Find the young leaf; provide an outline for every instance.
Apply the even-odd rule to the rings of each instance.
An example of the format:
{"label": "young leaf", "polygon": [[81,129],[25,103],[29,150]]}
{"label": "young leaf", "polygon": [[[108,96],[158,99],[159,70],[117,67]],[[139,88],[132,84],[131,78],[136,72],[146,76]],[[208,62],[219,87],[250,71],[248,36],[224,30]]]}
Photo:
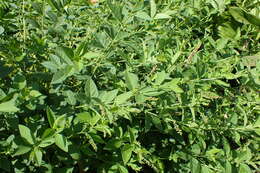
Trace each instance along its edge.
{"label": "young leaf", "polygon": [[4,97],[5,98],[6,95],[4,91],[0,88],[0,99],[1,101]]}
{"label": "young leaf", "polygon": [[11,100],[0,104],[0,112],[15,112],[19,111],[19,107],[18,109],[15,105],[15,101],[13,100]]}
{"label": "young leaf", "polygon": [[100,93],[99,99],[100,97],[101,101],[107,104],[112,102],[115,98],[117,96],[118,90],[116,89],[114,90],[106,92],[108,91],[101,92],[103,93],[101,95]]}
{"label": "young leaf", "polygon": [[138,87],[138,76],[135,74],[131,73],[127,71],[126,70],[125,75],[126,84],[129,90],[132,90]]}
{"label": "young leaf", "polygon": [[1,26],[0,27],[0,35],[4,33],[5,29]]}
{"label": "young leaf", "polygon": [[40,142],[39,147],[46,147],[52,145],[55,141],[54,137],[55,133],[56,132],[52,129],[48,128],[49,129],[46,129],[41,137],[41,144]]}
{"label": "young leaf", "polygon": [[225,173],[232,173],[232,166],[229,161],[226,161],[225,166]]}
{"label": "young leaf", "polygon": [[201,168],[199,167],[201,167],[199,161],[197,159],[193,158],[192,158],[190,162],[191,162],[191,172],[193,173],[197,173],[201,172]]}
{"label": "young leaf", "polygon": [[46,110],[47,114],[47,117],[50,127],[53,128],[54,123],[56,119],[54,112],[49,108],[51,107],[47,107],[47,112]]}
{"label": "young leaf", "polygon": [[128,92],[118,95],[115,99],[115,104],[119,105],[124,103],[133,96],[132,92],[130,92],[132,91]]}
{"label": "young leaf", "polygon": [[224,137],[223,138],[223,146],[225,147],[223,147],[226,154],[228,157],[230,154],[230,146],[227,139]]}
{"label": "young leaf", "polygon": [[165,73],[165,71],[162,71],[156,74],[155,84],[154,82],[155,85],[159,85],[165,80],[168,75],[169,74]]}
{"label": "young leaf", "polygon": [[40,64],[44,65],[43,66],[55,73],[55,71],[56,73],[59,67],[56,67],[58,66],[54,63],[50,61],[46,61]]}
{"label": "young leaf", "polygon": [[66,137],[60,134],[56,134],[55,139],[55,144],[61,149],[66,152],[68,152],[68,142]]}
{"label": "young leaf", "polygon": [[29,152],[30,150],[31,152],[32,147],[30,146],[19,145],[18,148],[13,155],[13,156],[17,156],[25,154]]}
{"label": "young leaf", "polygon": [[121,21],[123,17],[122,12],[122,7],[118,4],[112,3],[111,0],[108,0],[108,6],[110,9],[115,18],[119,21]]}
{"label": "young leaf", "polygon": [[179,79],[175,78],[177,79],[172,79],[172,81],[165,83],[159,87],[162,89],[169,90],[173,91],[177,93],[181,93],[185,92],[181,89],[183,88],[180,88],[177,84],[179,83]]}
{"label": "young leaf", "polygon": [[235,31],[233,24],[229,22],[225,22],[227,23],[224,23],[220,26],[218,27],[219,35],[224,39],[228,39],[232,40],[237,39],[238,35],[237,37],[238,33],[236,29]]}
{"label": "young leaf", "polygon": [[62,115],[58,117],[57,117],[53,125],[53,129],[55,129],[61,131],[64,129],[66,122],[66,117],[67,119],[66,115],[67,114],[63,115]]}
{"label": "young leaf", "polygon": [[66,64],[71,65],[73,65],[72,59],[74,58],[74,53],[72,49],[71,48],[63,47],[59,47],[56,49],[56,53]]}
{"label": "young leaf", "polygon": [[201,173],[211,173],[212,172],[208,167],[208,166],[203,165],[201,168]]}
{"label": "young leaf", "polygon": [[245,11],[238,7],[232,7],[229,9],[229,13],[233,16],[232,17],[239,22],[247,24],[252,24],[258,26],[260,26],[260,18],[258,18],[258,17],[246,12],[247,11]]}
{"label": "young leaf", "polygon": [[139,12],[135,15],[135,16],[139,18],[145,20],[149,20],[147,21],[151,20],[151,18],[146,12],[142,11],[141,11]]}
{"label": "young leaf", "polygon": [[240,163],[239,169],[239,173],[252,173],[251,169],[250,168],[247,164],[242,163],[241,165]]}
{"label": "young leaf", "polygon": [[157,15],[153,18],[158,20],[161,19],[169,19],[172,17],[167,14],[163,13],[157,13],[159,14],[155,14]]}
{"label": "young leaf", "polygon": [[121,153],[124,164],[128,164],[127,163],[130,159],[132,155],[132,150],[133,152],[134,148],[133,146],[129,144],[125,144],[121,150]]}
{"label": "young leaf", "polygon": [[51,83],[54,84],[62,83],[67,77],[71,76],[74,72],[74,68],[73,66],[67,65],[66,67],[56,72],[53,77]]}
{"label": "young leaf", "polygon": [[87,123],[88,123],[93,126],[97,123],[100,119],[101,118],[99,114],[95,113],[92,113],[92,114],[88,112],[82,112],[84,113],[80,113],[76,115],[80,120],[81,121]]}
{"label": "young leaf", "polygon": [[98,90],[95,83],[94,82],[90,77],[88,77],[85,84],[85,93],[87,97],[91,98],[96,97],[98,97],[99,93],[98,94]]}
{"label": "young leaf", "polygon": [[155,0],[150,0],[150,15],[152,19],[155,15],[156,13],[157,8],[156,10],[156,5]]}
{"label": "young leaf", "polygon": [[102,56],[102,53],[96,52],[89,52],[85,54],[82,56],[86,59],[94,59],[99,57]]}
{"label": "young leaf", "polygon": [[103,148],[106,150],[113,150],[118,148],[123,144],[121,140],[119,139],[112,139],[107,142],[105,147]]}
{"label": "young leaf", "polygon": [[23,125],[19,125],[18,128],[19,126],[19,131],[22,138],[23,138],[29,143],[33,145],[35,142],[33,135],[30,129],[27,127]]}
{"label": "young leaf", "polygon": [[15,76],[13,81],[14,83],[14,87],[21,90],[22,89],[26,87],[26,82],[27,84],[25,76],[21,74],[16,74],[16,76]]}
{"label": "young leaf", "polygon": [[39,167],[41,165],[42,161],[42,155],[43,155],[41,150],[39,148],[35,148],[33,152],[34,152],[34,159],[38,165]]}
{"label": "young leaf", "polygon": [[75,97],[75,93],[74,93],[70,90],[68,90],[64,92],[64,96],[68,97],[66,99],[66,101],[69,103],[67,104],[74,105],[75,105],[77,101]]}
{"label": "young leaf", "polygon": [[59,12],[61,9],[60,4],[55,1],[57,0],[47,0],[48,4],[49,3],[51,7],[58,10]]}
{"label": "young leaf", "polygon": [[153,123],[152,119],[150,115],[145,115],[145,132],[148,132],[151,128],[153,124]]}
{"label": "young leaf", "polygon": [[121,165],[118,165],[119,172],[122,173],[128,173],[128,172],[127,168]]}

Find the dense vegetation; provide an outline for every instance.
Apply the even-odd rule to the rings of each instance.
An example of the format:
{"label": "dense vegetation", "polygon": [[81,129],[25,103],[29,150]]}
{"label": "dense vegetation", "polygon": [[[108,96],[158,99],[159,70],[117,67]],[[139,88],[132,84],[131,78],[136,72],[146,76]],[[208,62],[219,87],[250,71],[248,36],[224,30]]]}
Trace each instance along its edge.
{"label": "dense vegetation", "polygon": [[260,117],[260,97],[259,93],[260,79],[260,0],[105,0],[101,0],[97,3],[91,3],[86,0],[0,0],[0,172],[54,172],[67,173],[71,172],[126,173],[136,172],[147,173],[243,173],[260,172]]}

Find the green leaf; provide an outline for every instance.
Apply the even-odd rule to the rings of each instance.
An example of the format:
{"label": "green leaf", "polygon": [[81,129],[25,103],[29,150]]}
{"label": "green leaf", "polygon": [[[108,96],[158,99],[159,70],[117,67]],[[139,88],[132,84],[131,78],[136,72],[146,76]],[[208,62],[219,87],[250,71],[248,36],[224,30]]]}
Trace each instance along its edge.
{"label": "green leaf", "polygon": [[136,14],[135,16],[139,18],[145,20],[149,20],[147,21],[151,20],[151,18],[146,12],[142,11],[141,11],[137,13]]}
{"label": "green leaf", "polygon": [[47,117],[50,127],[53,128],[54,123],[56,119],[54,112],[49,108],[51,107],[47,107],[46,113],[47,111]]}
{"label": "green leaf", "polygon": [[21,90],[22,89],[26,87],[26,82],[27,84],[26,80],[25,76],[24,76],[21,74],[16,74],[16,76],[15,76],[13,81],[14,83],[14,87]]}
{"label": "green leaf", "polygon": [[53,125],[53,129],[60,130],[61,132],[64,128],[66,123],[66,113],[65,115],[59,116],[57,117]]}
{"label": "green leaf", "polygon": [[103,53],[95,52],[89,52],[85,54],[82,56],[86,59],[92,59],[97,58],[103,55],[101,54]]}
{"label": "green leaf", "polygon": [[173,91],[177,93],[181,93],[185,92],[181,89],[183,88],[180,88],[177,84],[179,83],[179,79],[175,78],[177,79],[172,79],[172,81],[170,82],[165,83],[159,87],[161,88],[161,89]]}
{"label": "green leaf", "polygon": [[15,100],[11,100],[0,104],[0,112],[15,112],[19,111],[19,107],[18,109],[15,105]]}
{"label": "green leaf", "polygon": [[223,146],[225,147],[223,147],[226,154],[228,157],[230,154],[230,146],[227,139],[224,137],[223,138]]}
{"label": "green leaf", "polygon": [[121,165],[118,165],[119,172],[122,173],[128,173],[128,172],[127,168]]}
{"label": "green leaf", "polygon": [[56,134],[55,137],[55,144],[61,149],[66,152],[68,152],[68,142],[66,137],[60,134]]}
{"label": "green leaf", "polygon": [[169,19],[172,17],[167,14],[163,13],[159,13],[155,15],[154,19],[158,20],[161,19]]}
{"label": "green leaf", "polygon": [[56,55],[58,55],[65,63],[69,65],[73,65],[72,59],[74,58],[74,53],[72,49],[71,48],[63,47],[58,47],[56,50]]}
{"label": "green leaf", "polygon": [[47,128],[44,132],[41,137],[41,140],[47,139],[53,137],[54,133],[55,135],[55,130],[51,129],[52,128]]}
{"label": "green leaf", "polygon": [[4,97],[5,99],[6,95],[4,91],[0,88],[0,102]]}
{"label": "green leaf", "polygon": [[85,84],[85,93],[87,97],[91,98],[96,97],[98,97],[99,93],[98,94],[98,90],[95,83],[94,82],[90,77],[88,77]]}
{"label": "green leaf", "polygon": [[151,128],[153,124],[152,117],[150,115],[146,115],[145,118],[145,132],[148,132]]}
{"label": "green leaf", "polygon": [[203,165],[201,168],[201,173],[211,173],[212,172],[208,167],[208,166]]}
{"label": "green leaf", "polygon": [[59,12],[61,9],[60,4],[55,1],[57,0],[47,0],[48,4],[49,3],[51,7],[58,10]]}
{"label": "green leaf", "polygon": [[258,18],[258,17],[246,12],[240,8],[238,7],[232,7],[229,9],[229,13],[233,16],[232,17],[239,22],[246,24],[252,24],[258,26],[260,26],[260,18]]}
{"label": "green leaf", "polygon": [[93,126],[101,119],[101,116],[100,115],[96,113],[83,112],[76,115],[78,118],[79,118],[81,122],[88,123]]}
{"label": "green leaf", "polygon": [[240,163],[246,161],[250,161],[251,157],[252,159],[252,154],[250,149],[248,148],[247,147],[245,151],[238,151],[238,154],[236,160],[239,164]]}
{"label": "green leaf", "polygon": [[163,130],[163,125],[162,127],[161,119],[159,117],[155,116],[151,116],[151,119],[156,128],[160,129],[158,130]]}
{"label": "green leaf", "polygon": [[73,160],[75,160],[80,161],[80,160],[82,157],[81,151],[78,145],[77,144],[74,144],[70,145],[69,149],[69,153]]}
{"label": "green leaf", "polygon": [[232,173],[232,166],[229,161],[226,161],[225,166],[225,173]]}
{"label": "green leaf", "polygon": [[106,48],[109,44],[110,41],[108,35],[104,32],[99,33],[95,34],[95,39],[97,47],[102,48]]}
{"label": "green leaf", "polygon": [[75,94],[70,90],[64,92],[64,96],[68,97],[66,99],[66,101],[69,103],[67,104],[74,105],[75,105],[77,101],[75,97]]}
{"label": "green leaf", "polygon": [[252,172],[249,166],[243,163],[241,163],[239,167],[239,171],[237,172],[242,173],[252,173]]}
{"label": "green leaf", "polygon": [[23,138],[29,143],[33,145],[35,142],[33,135],[30,129],[27,127],[23,125],[19,125],[18,128],[19,126],[19,131],[22,138]]}
{"label": "green leaf", "polygon": [[106,150],[113,150],[121,147],[123,143],[122,142],[120,139],[112,139],[110,140],[109,140],[104,148]]}
{"label": "green leaf", "polygon": [[31,146],[27,146],[19,145],[18,148],[13,155],[13,156],[17,156],[25,154],[29,152],[30,150],[31,152],[32,147]]}
{"label": "green leaf", "polygon": [[118,90],[119,89],[114,89],[116,90],[109,91],[105,91],[101,93],[99,97],[102,102],[107,104],[112,102],[115,98],[117,96]]}
{"label": "green leaf", "polygon": [[193,158],[191,160],[191,172],[194,173],[200,173],[201,172],[200,165],[199,161],[197,159]]}
{"label": "green leaf", "polygon": [[133,152],[134,148],[133,146],[129,144],[125,144],[121,150],[121,153],[124,164],[128,164],[127,163],[130,159],[132,155],[132,150]]}
{"label": "green leaf", "polygon": [[117,3],[112,3],[112,1],[110,0],[107,1],[108,6],[112,12],[112,13],[114,16],[118,21],[122,21],[123,17],[122,12],[122,7]]}
{"label": "green leaf", "polygon": [[221,13],[225,10],[225,2],[227,1],[223,0],[213,0],[209,1],[213,7],[214,9],[218,9]]}
{"label": "green leaf", "polygon": [[156,74],[156,76],[155,83],[153,84],[158,85],[162,84],[162,83],[168,76],[168,74],[164,71],[162,71]]}
{"label": "green leaf", "polygon": [[74,68],[73,66],[67,65],[66,67],[56,72],[53,77],[51,83],[54,84],[62,83],[67,77],[71,76],[74,72]]}
{"label": "green leaf", "polygon": [[229,87],[231,86],[227,83],[221,80],[215,80],[216,84],[227,87]]}
{"label": "green leaf", "polygon": [[46,147],[52,145],[55,141],[54,137],[55,135],[55,130],[49,128],[47,129],[46,129],[41,137],[41,141],[39,145],[39,147]]}
{"label": "green leaf", "polygon": [[211,156],[216,154],[222,151],[221,149],[214,148],[209,150],[206,152],[206,155]]}
{"label": "green leaf", "polygon": [[155,0],[150,0],[150,15],[152,19],[155,15],[156,13],[157,8],[156,10],[156,5]]}
{"label": "green leaf", "polygon": [[118,95],[115,99],[115,104],[119,105],[124,103],[133,96],[132,92],[131,91]]}
{"label": "green leaf", "polygon": [[257,119],[254,124],[254,127],[260,127],[260,116],[258,116]]}
{"label": "green leaf", "polygon": [[171,59],[171,63],[173,64],[177,63],[176,62],[183,52],[181,51],[179,51],[173,55]]}
{"label": "green leaf", "polygon": [[201,153],[201,149],[199,144],[194,144],[193,146],[192,144],[191,150],[194,154],[199,155]]}
{"label": "green leaf", "polygon": [[31,90],[29,94],[30,94],[30,96],[34,97],[38,97],[42,95],[39,91],[35,90]]}
{"label": "green leaf", "polygon": [[4,33],[5,29],[1,26],[0,27],[0,35]]}
{"label": "green leaf", "polygon": [[223,39],[238,40],[239,38],[239,34],[238,29],[236,29],[232,23],[228,22],[224,23],[220,26],[218,27],[219,33],[219,34]]}
{"label": "green leaf", "polygon": [[126,84],[129,90],[132,90],[138,87],[138,76],[135,74],[131,73],[127,71],[126,70],[125,75]]}
{"label": "green leaf", "polygon": [[112,165],[108,170],[107,173],[113,173],[117,172],[118,173],[119,169],[118,164],[114,164],[116,165]]}
{"label": "green leaf", "polygon": [[260,54],[256,54],[252,56],[246,56],[242,57],[242,61],[244,62],[242,62],[244,66],[253,67],[255,67],[258,61],[259,63],[260,61]]}
{"label": "green leaf", "polygon": [[50,61],[47,61],[40,63],[45,67],[53,72],[56,72],[59,68],[56,64]]}
{"label": "green leaf", "polygon": [[39,167],[41,165],[42,161],[42,155],[43,155],[41,150],[39,148],[35,148],[33,152],[34,152],[34,159],[38,165]]}

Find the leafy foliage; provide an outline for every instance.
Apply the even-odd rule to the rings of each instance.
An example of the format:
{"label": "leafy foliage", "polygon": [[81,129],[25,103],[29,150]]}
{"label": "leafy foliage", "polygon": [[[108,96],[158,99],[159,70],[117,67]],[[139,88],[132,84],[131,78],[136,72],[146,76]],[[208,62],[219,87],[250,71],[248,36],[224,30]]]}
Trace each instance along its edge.
{"label": "leafy foliage", "polygon": [[103,0],[89,2],[85,0],[25,0],[21,1],[9,0],[0,0],[0,172],[93,172],[106,173],[153,172],[160,173],[187,172],[198,173],[223,172],[227,173],[236,172],[242,173],[259,172],[260,111],[259,107],[260,37],[260,5],[258,0],[139,0]]}

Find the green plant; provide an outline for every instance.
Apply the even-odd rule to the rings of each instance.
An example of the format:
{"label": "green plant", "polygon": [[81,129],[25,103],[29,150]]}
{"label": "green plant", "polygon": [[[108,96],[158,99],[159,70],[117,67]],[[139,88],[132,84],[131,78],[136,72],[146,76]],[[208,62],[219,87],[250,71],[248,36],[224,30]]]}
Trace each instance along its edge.
{"label": "green plant", "polygon": [[237,172],[241,173],[259,172],[259,143],[260,125],[259,110],[260,32],[260,8],[258,0],[196,0],[129,1],[101,0],[94,5],[84,0],[26,0],[20,1],[6,0],[0,2],[0,163],[0,172],[88,172],[113,173],[141,172],[177,173]]}

